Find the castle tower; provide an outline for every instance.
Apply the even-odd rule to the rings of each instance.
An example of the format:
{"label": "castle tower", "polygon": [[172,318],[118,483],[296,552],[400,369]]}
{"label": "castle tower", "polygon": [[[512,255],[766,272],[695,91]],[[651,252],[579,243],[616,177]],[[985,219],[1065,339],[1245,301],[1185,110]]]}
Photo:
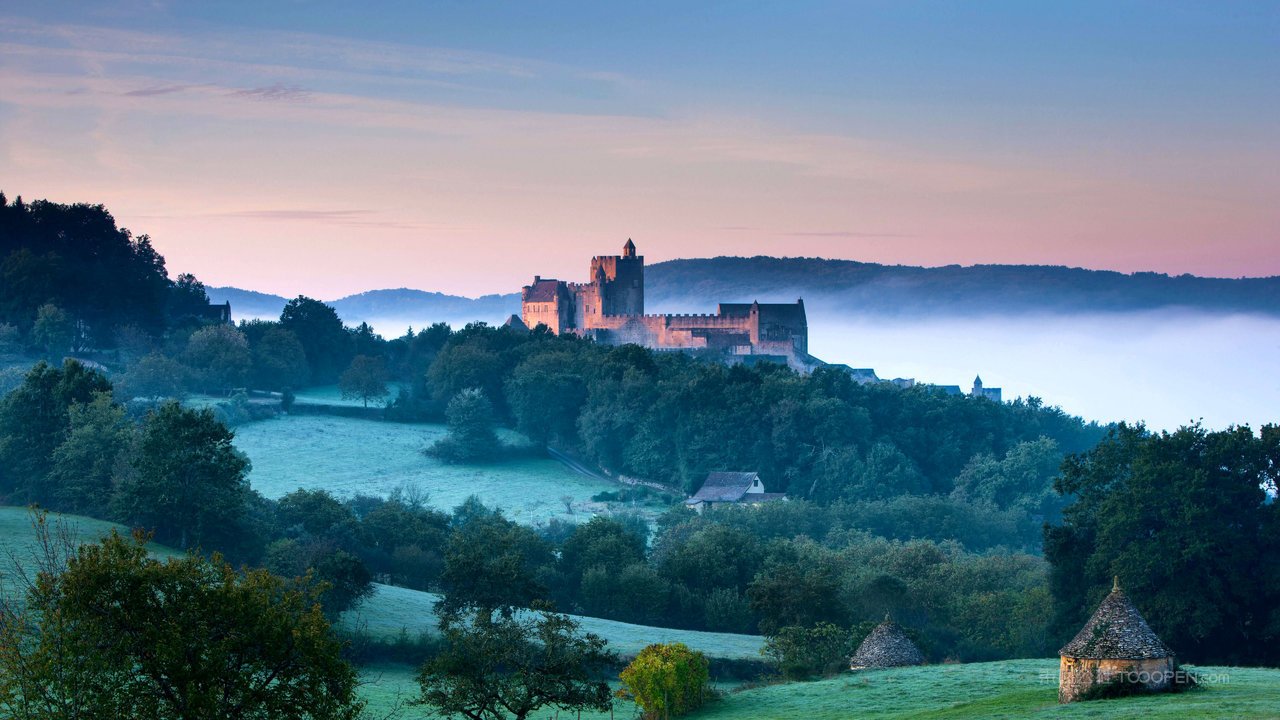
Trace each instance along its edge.
{"label": "castle tower", "polygon": [[601,314],[610,316],[623,315],[642,315],[644,311],[644,257],[637,255],[635,243],[629,239],[624,246],[622,256],[602,256],[593,258],[591,265],[591,278],[599,289]]}

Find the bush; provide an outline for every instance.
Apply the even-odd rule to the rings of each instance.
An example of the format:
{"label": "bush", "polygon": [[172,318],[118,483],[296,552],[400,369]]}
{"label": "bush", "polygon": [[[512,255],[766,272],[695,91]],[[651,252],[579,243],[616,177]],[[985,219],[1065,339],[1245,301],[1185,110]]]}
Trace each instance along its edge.
{"label": "bush", "polygon": [[762,652],[777,664],[784,677],[793,680],[802,680],[821,675],[832,675],[845,669],[851,656],[856,648],[855,639],[856,633],[829,623],[820,623],[812,627],[787,626],[768,637]]}
{"label": "bush", "polygon": [[428,453],[446,462],[455,463],[482,462],[496,460],[502,453],[502,446],[496,435],[492,405],[481,390],[473,388],[459,392],[449,403],[446,413],[448,434],[429,448]]}
{"label": "bush", "polygon": [[623,687],[618,696],[632,699],[638,704],[647,720],[683,715],[696,709],[713,697],[713,691],[709,685],[709,663],[702,653],[690,649],[682,643],[648,645],[620,674]]}

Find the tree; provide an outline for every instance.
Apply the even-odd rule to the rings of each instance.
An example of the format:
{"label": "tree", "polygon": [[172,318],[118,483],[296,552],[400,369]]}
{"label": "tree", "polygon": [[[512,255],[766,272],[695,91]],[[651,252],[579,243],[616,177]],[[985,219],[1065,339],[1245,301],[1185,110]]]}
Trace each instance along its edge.
{"label": "tree", "polygon": [[576,356],[568,351],[536,354],[515,368],[505,386],[507,400],[518,429],[533,441],[544,444],[552,440],[566,444],[573,442],[575,437],[575,422],[586,400],[587,389],[582,380],[582,373]]}
{"label": "tree", "polygon": [[11,204],[0,209],[0,320],[17,324],[27,332],[40,306],[51,303],[62,309],[80,335],[79,340],[93,347],[110,347],[116,328],[132,323],[156,335],[165,328],[165,307],[170,286],[163,260],[145,235],[136,237],[116,226],[114,219],[101,205],[63,205],[40,200],[27,204]]}
{"label": "tree", "polygon": [[134,428],[125,417],[124,408],[113,402],[109,393],[98,392],[89,403],[75,403],[68,408],[69,431],[65,440],[55,449],[49,479],[55,507],[66,511],[97,517],[105,517],[113,488],[112,481],[118,471],[117,462],[131,447]]}
{"label": "tree", "polygon": [[21,333],[15,324],[0,322],[0,355],[13,354],[20,352],[22,348]]}
{"label": "tree", "polygon": [[551,547],[531,529],[507,520],[498,514],[468,521],[451,534],[445,550],[445,564],[441,579],[446,595],[439,608],[445,613],[472,608],[489,611],[498,610],[509,614],[512,608],[530,606],[533,601],[547,598],[548,588],[539,576],[555,562]]}
{"label": "tree", "polygon": [[622,568],[645,560],[646,538],[632,532],[620,522],[611,518],[596,516],[586,523],[577,526],[561,548],[561,566],[570,585],[576,585],[589,568],[602,568],[609,576],[615,576]]}
{"label": "tree", "polygon": [[384,360],[380,357],[373,357],[365,355],[357,355],[338,381],[343,399],[359,399],[363,401],[364,407],[368,407],[369,400],[384,397],[389,393],[386,384],[387,374]]}
{"label": "tree", "polygon": [[1280,426],[1265,425],[1257,435],[1246,426],[1211,432],[1196,424],[1170,432],[1150,433],[1143,427],[1120,424],[1093,451],[1067,457],[1055,488],[1075,500],[1063,510],[1063,525],[1045,527],[1045,557],[1051,564],[1050,584],[1054,598],[1057,630],[1063,640],[1071,636],[1111,587],[1115,575],[1158,635],[1183,659],[1204,664],[1275,664],[1280,662],[1280,508],[1273,495],[1280,470]]}
{"label": "tree", "polygon": [[121,521],[154,530],[159,540],[186,548],[202,546],[224,547],[236,539],[249,495],[247,476],[249,461],[232,445],[233,433],[215,419],[212,411],[185,409],[175,402],[167,402],[148,415],[143,426],[137,452],[130,469],[121,479],[113,503],[114,512]]}
{"label": "tree", "polygon": [[714,696],[709,684],[709,663],[701,652],[693,651],[682,643],[648,645],[620,674],[624,695],[631,698],[641,707],[645,720],[657,720],[685,714],[698,708]]}
{"label": "tree", "polygon": [[786,626],[810,626],[822,621],[837,622],[843,621],[845,612],[838,602],[839,576],[825,553],[812,552],[797,556],[775,556],[752,582],[747,592],[753,612],[760,617],[760,630],[766,634],[771,634]]}
{"label": "tree", "polygon": [[54,358],[73,349],[76,332],[75,325],[66,312],[51,303],[39,306],[31,334],[32,342],[43,350],[46,357]]}
{"label": "tree", "polygon": [[187,382],[188,369],[180,363],[158,352],[152,352],[136,362],[119,380],[116,386],[117,395],[125,401],[137,398],[153,399],[181,399],[184,395]]}
{"label": "tree", "polygon": [[285,527],[299,526],[307,533],[316,536],[323,536],[339,525],[356,522],[354,514],[326,490],[309,490],[301,488],[280,498],[278,505],[278,513],[281,524]]}
{"label": "tree", "polygon": [[317,580],[324,584],[324,588],[322,597],[324,610],[327,616],[335,619],[343,612],[353,608],[374,594],[373,578],[363,561],[354,555],[343,550],[337,550],[316,558],[312,567]]}
{"label": "tree", "polygon": [[252,363],[247,339],[240,331],[228,325],[218,324],[204,327],[191,335],[183,356],[187,365],[192,368],[197,382],[206,392],[223,393],[244,385]]}
{"label": "tree", "polygon": [[501,446],[494,429],[493,408],[481,390],[474,388],[459,392],[450,402],[446,411],[447,435],[435,443],[430,449],[430,453],[448,462],[475,462],[493,459],[500,452]]}
{"label": "tree", "polygon": [[192,274],[186,273],[180,275],[171,284],[169,290],[166,311],[171,325],[179,325],[185,323],[198,323],[203,319],[210,302],[205,285]]}
{"label": "tree", "polygon": [[293,333],[301,344],[310,367],[310,374],[313,382],[323,384],[335,382],[342,368],[347,366],[352,355],[352,339],[333,308],[319,301],[300,295],[287,303],[281,314],[280,323],[282,328]]}
{"label": "tree", "polygon": [[279,390],[303,386],[307,383],[310,373],[305,350],[295,334],[288,330],[274,324],[263,332],[257,342],[252,343],[253,371],[256,386],[264,389]]}
{"label": "tree", "polygon": [[849,659],[856,650],[854,635],[850,630],[830,623],[819,623],[811,627],[789,626],[780,628],[773,634],[767,637],[763,653],[777,664],[784,677],[794,680],[804,680],[819,675],[828,675],[847,669]]}
{"label": "tree", "polygon": [[11,502],[48,502],[50,498],[46,481],[53,462],[53,452],[65,439],[69,425],[69,409],[74,403],[91,403],[96,393],[111,392],[111,384],[104,376],[73,360],[68,360],[59,368],[40,362],[32,368],[19,387],[0,399],[0,495],[9,495]]}
{"label": "tree", "polygon": [[546,706],[560,711],[609,710],[612,704],[608,683],[596,679],[617,660],[601,637],[588,633],[579,633],[579,625],[566,616],[540,610],[519,616],[509,616],[481,610],[467,616],[445,616],[441,622],[446,648],[422,667],[417,677],[421,690],[416,702],[446,717],[462,716],[471,720],[523,720]]}
{"label": "tree", "polygon": [[237,572],[218,555],[171,558],[163,562],[150,558],[143,538],[125,539],[114,532],[100,542],[80,547],[67,559],[65,569],[41,573],[27,590],[24,606],[6,605],[0,620],[0,708],[6,716],[26,720],[53,718],[147,720],[243,719],[342,720],[358,717],[362,704],[355,696],[356,672],[341,656],[341,648],[320,611],[314,588],[290,584],[262,570]]}

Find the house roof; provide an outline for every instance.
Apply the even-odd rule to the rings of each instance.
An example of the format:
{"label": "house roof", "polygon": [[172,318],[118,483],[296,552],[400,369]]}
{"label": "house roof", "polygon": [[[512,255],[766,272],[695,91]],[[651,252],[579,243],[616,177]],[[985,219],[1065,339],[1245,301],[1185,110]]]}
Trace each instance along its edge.
{"label": "house roof", "polygon": [[689,505],[701,502],[735,502],[741,499],[755,482],[759,480],[758,472],[709,472],[698,492],[686,501]]}
{"label": "house roof", "polygon": [[523,300],[531,302],[551,302],[557,299],[558,292],[561,285],[561,281],[550,279],[537,279],[532,285],[528,286],[523,298]]}
{"label": "house roof", "polygon": [[1105,659],[1142,659],[1171,657],[1173,653],[1150,628],[1140,613],[1120,587],[1117,582],[1110,594],[1104,599],[1090,619],[1073,639],[1059,651],[1059,655],[1074,658]]}
{"label": "house roof", "polygon": [[790,303],[756,303],[719,303],[718,308],[718,314],[724,317],[733,317],[737,318],[748,317],[754,308],[758,310],[760,321],[767,324],[771,323],[796,327],[807,326],[806,313],[802,302]]}
{"label": "house roof", "polygon": [[877,668],[919,665],[924,663],[924,657],[918,648],[897,623],[887,619],[872,630],[860,645],[850,660],[850,668]]}

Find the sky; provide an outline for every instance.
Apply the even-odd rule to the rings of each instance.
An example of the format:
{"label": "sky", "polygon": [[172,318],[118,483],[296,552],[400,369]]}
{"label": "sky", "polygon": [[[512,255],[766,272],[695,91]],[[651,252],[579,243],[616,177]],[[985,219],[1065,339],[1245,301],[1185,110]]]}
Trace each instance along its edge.
{"label": "sky", "polygon": [[193,272],[208,284],[330,299],[373,288],[410,287],[472,296],[515,291],[533,275],[585,280],[590,255],[615,253],[631,237],[649,261],[722,255],[817,256],[914,265],[1034,263],[1228,277],[1280,274],[1280,2],[538,2],[37,2],[0,1],[0,189],[11,196],[104,203],[124,227],[150,236],[173,272]]}

